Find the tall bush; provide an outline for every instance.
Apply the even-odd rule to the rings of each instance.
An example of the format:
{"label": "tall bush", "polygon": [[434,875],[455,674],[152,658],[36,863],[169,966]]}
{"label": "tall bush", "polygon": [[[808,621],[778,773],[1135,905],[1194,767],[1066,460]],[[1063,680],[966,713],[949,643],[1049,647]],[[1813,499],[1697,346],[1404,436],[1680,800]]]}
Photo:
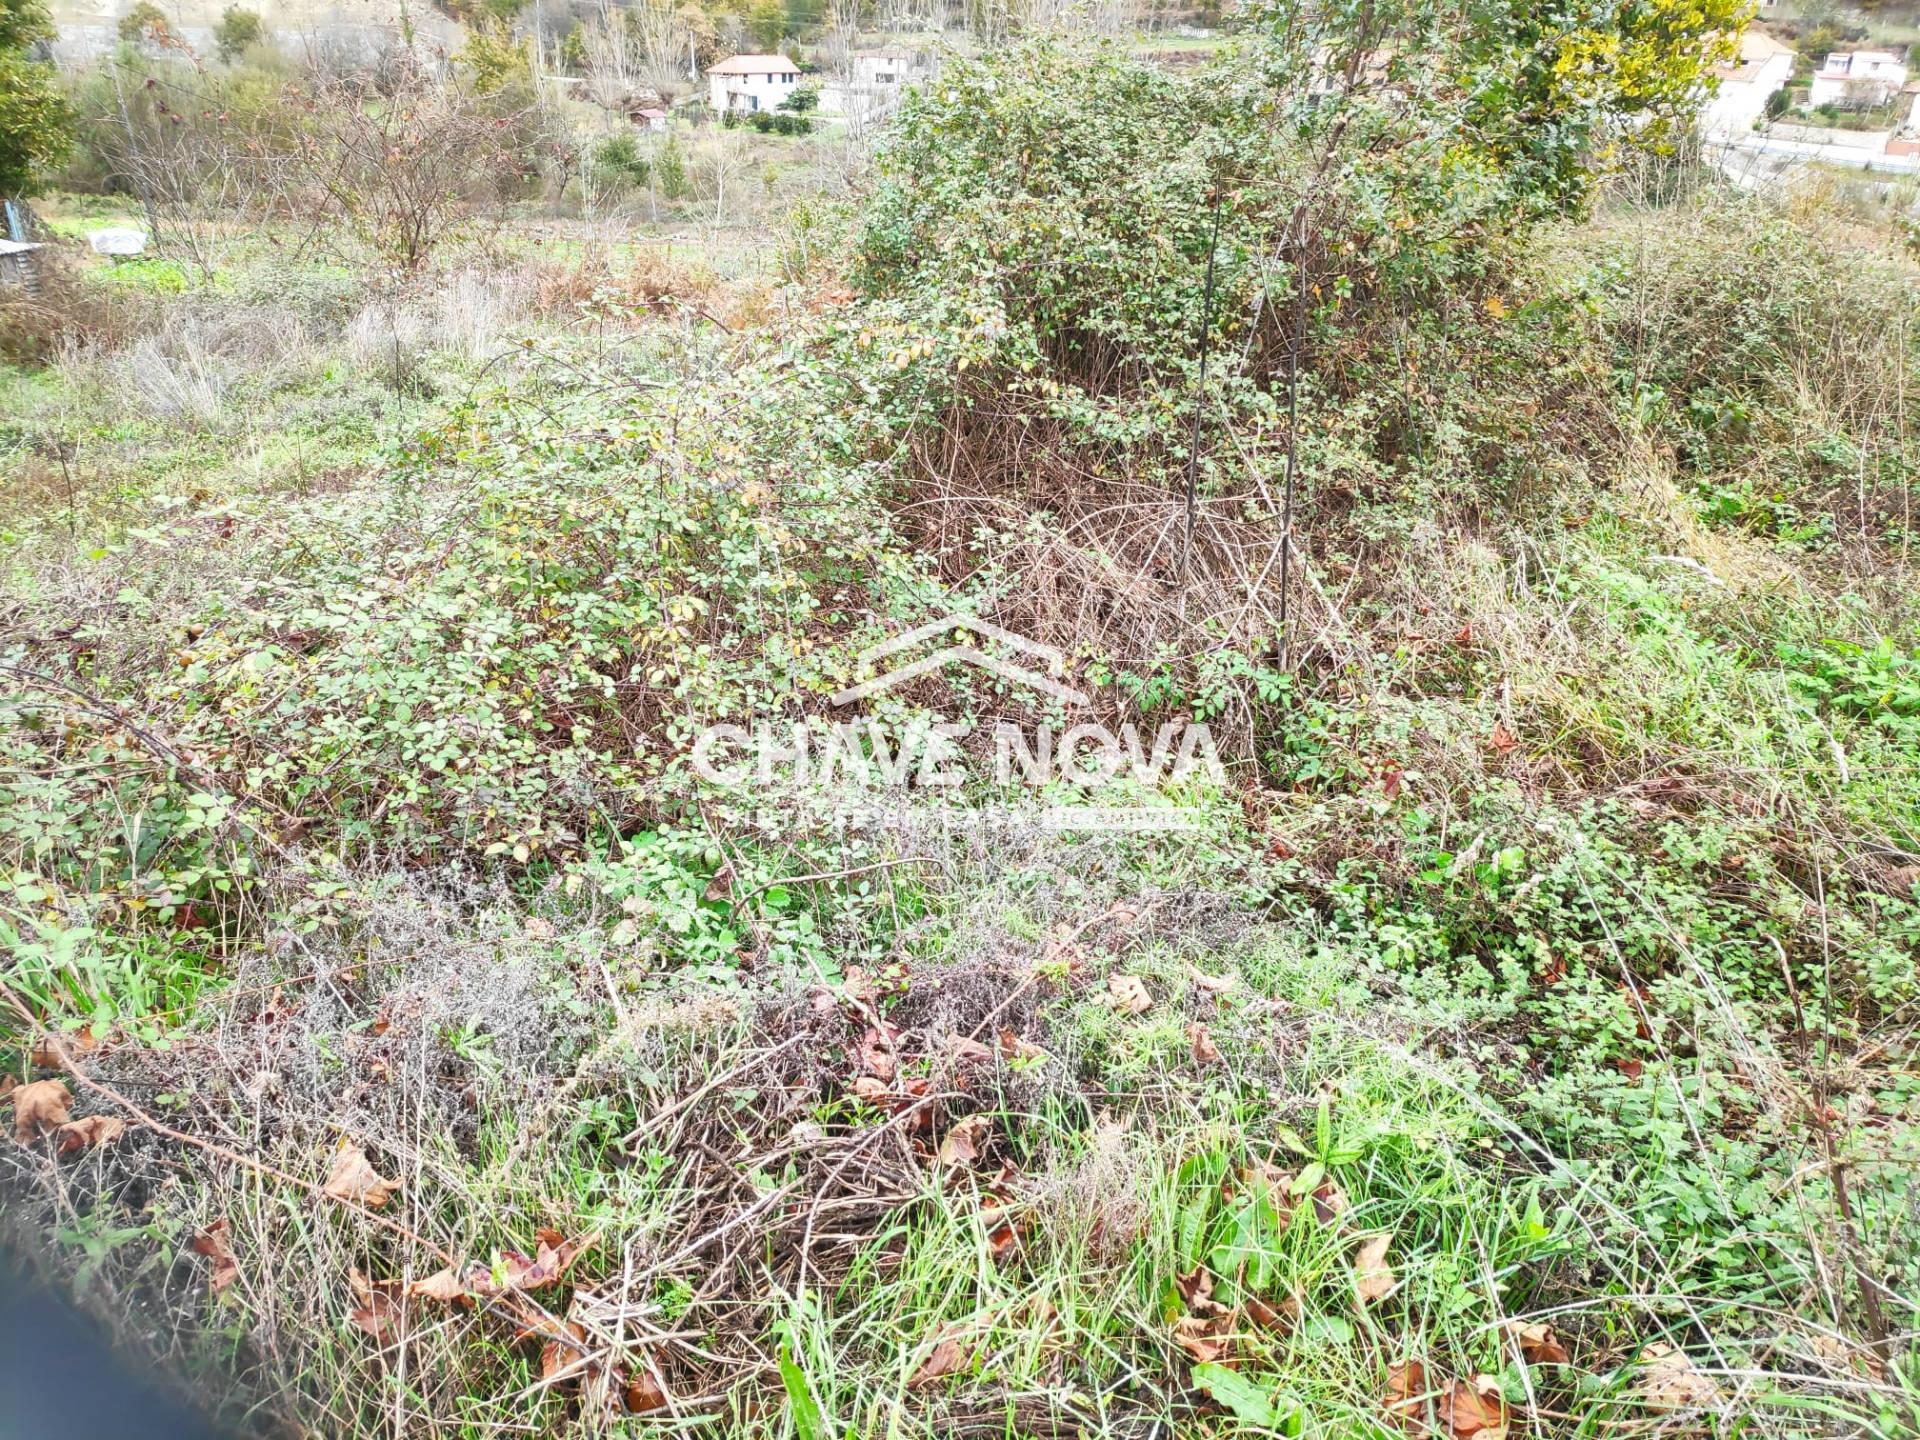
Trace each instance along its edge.
{"label": "tall bush", "polygon": [[25,194],[32,189],[38,176],[62,159],[69,145],[72,114],[56,85],[51,65],[33,57],[37,47],[54,36],[51,21],[41,0],[0,0],[0,197]]}

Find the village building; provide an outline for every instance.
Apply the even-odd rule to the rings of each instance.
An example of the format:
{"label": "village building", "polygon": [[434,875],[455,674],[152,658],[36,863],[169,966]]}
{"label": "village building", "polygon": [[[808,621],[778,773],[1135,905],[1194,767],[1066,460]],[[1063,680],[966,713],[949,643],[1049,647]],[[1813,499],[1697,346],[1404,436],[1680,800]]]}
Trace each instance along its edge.
{"label": "village building", "polygon": [[1708,137],[1729,137],[1753,130],[1766,114],[1769,101],[1789,83],[1794,71],[1795,51],[1760,28],[1750,27],[1742,36],[1736,61],[1713,69],[1717,85],[1701,113],[1701,128]]}
{"label": "village building", "polygon": [[1876,50],[1830,52],[1812,77],[1809,99],[1812,108],[1831,106],[1848,110],[1871,110],[1887,105],[1908,83],[1908,69],[1903,60],[1891,51]]}
{"label": "village building", "polygon": [[797,63],[784,55],[736,55],[708,69],[710,106],[718,112],[751,112],[776,109],[798,89],[802,78]]}
{"label": "village building", "polygon": [[834,66],[833,78],[822,88],[820,108],[823,113],[843,115],[854,121],[875,120],[893,111],[911,86],[927,79],[931,72],[925,58],[909,50],[887,49],[855,52]]}

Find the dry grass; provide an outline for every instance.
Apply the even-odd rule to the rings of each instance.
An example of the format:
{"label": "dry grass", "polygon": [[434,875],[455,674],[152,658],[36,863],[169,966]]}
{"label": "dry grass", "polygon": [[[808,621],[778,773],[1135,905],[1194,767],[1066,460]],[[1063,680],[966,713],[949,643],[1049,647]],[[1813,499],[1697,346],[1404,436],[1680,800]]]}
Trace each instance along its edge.
{"label": "dry grass", "polygon": [[121,346],[143,333],[154,320],[154,305],[139,295],[85,283],[67,256],[55,245],[36,252],[37,286],[31,294],[11,287],[0,289],[0,361],[22,367],[47,365],[74,348],[106,349]]}

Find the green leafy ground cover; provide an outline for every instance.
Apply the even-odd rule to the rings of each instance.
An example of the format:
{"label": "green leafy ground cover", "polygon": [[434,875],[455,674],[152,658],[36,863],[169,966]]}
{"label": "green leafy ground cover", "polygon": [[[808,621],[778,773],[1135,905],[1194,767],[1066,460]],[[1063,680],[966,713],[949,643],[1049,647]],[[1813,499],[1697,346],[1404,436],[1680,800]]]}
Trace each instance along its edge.
{"label": "green leafy ground cover", "polygon": [[[1608,197],[1566,219],[1579,132],[1501,131],[1472,92],[1313,103],[1296,39],[1277,31],[1194,80],[1037,42],[954,70],[904,116],[865,198],[789,258],[775,324],[723,331],[684,276],[584,316],[535,298],[448,344],[445,307],[414,328],[311,275],[313,345],[223,384],[202,413],[107,416],[122,351],[6,379],[4,433],[49,478],[12,513],[0,709],[0,919],[18,1084],[65,1076],[74,1111],[135,1122],[108,1144],[22,1120],[7,1209],[127,1325],[255,1427],[331,1435],[591,1432],[799,1435],[1907,1434],[1917,1421],[1911,1368],[1920,686],[1911,533],[1914,272],[1889,249],[1655,161],[1657,205]],[[957,609],[1063,647],[1104,717],[1206,720],[1221,738],[1229,782],[1183,794],[1200,822],[1180,835],[823,827],[693,770],[692,739],[707,724],[821,720],[869,644]],[[245,303],[189,291],[168,308],[176,369],[256,352]],[[890,701],[886,715],[1036,716],[1039,698],[951,672]],[[1298,546],[1284,623],[1275,568],[1292,439]],[[73,438],[117,446],[64,495],[51,480]],[[1467,55],[1541,102],[1558,82],[1501,56]],[[1217,348],[1204,393],[1191,340],[1205,313]]]}

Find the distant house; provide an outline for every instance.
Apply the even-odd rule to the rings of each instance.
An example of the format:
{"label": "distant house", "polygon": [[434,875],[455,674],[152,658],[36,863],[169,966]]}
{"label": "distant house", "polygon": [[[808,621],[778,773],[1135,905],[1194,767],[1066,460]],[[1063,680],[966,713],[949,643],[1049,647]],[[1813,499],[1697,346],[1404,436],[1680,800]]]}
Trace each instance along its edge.
{"label": "distant house", "polygon": [[635,126],[653,133],[664,133],[668,128],[668,110],[657,106],[643,106],[631,110],[628,117]]}
{"label": "distant house", "polygon": [[1708,137],[1729,136],[1752,130],[1766,112],[1768,101],[1791,81],[1796,52],[1761,29],[1750,27],[1742,36],[1736,62],[1713,68],[1718,86],[1701,113],[1701,128]]}
{"label": "distant house", "polygon": [[1832,106],[1842,109],[1860,110],[1873,109],[1886,105],[1908,82],[1908,69],[1903,60],[1890,50],[1832,51],[1812,77],[1809,100],[1812,107]]}
{"label": "distant house", "polygon": [[893,110],[910,87],[929,78],[930,68],[925,58],[909,50],[891,50],[857,51],[835,66],[836,76],[821,90],[820,107],[823,113],[845,115],[854,120],[877,119]]}
{"label": "distant house", "polygon": [[709,103],[717,112],[774,110],[799,87],[801,77],[797,63],[782,55],[737,55],[708,69]]}

